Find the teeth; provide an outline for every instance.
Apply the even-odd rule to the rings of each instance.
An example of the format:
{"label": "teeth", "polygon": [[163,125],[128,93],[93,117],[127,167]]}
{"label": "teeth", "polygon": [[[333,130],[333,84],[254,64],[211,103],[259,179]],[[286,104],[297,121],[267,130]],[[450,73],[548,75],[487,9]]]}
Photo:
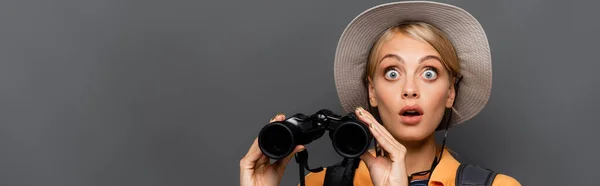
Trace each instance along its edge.
{"label": "teeth", "polygon": [[406,111],[406,113],[416,113],[418,111],[411,110],[410,111]]}

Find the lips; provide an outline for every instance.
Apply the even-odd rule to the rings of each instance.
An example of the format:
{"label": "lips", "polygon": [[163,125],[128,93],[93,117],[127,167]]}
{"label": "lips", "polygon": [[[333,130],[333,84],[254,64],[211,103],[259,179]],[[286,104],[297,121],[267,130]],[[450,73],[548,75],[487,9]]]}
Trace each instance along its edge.
{"label": "lips", "polygon": [[400,116],[401,122],[405,124],[412,125],[418,124],[422,119],[422,115],[424,114],[422,108],[417,105],[412,105],[414,106],[404,106],[401,110],[399,114]]}

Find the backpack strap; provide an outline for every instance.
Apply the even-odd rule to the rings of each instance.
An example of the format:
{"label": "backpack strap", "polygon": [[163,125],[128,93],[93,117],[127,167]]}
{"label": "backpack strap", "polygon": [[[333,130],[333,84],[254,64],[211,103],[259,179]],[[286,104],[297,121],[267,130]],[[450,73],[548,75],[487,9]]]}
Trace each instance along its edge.
{"label": "backpack strap", "polygon": [[484,167],[472,164],[462,164],[457,168],[456,182],[456,186],[491,186],[495,177],[498,173]]}
{"label": "backpack strap", "polygon": [[344,158],[341,162],[332,166],[327,167],[323,186],[353,186],[354,174],[360,162],[360,158]]}

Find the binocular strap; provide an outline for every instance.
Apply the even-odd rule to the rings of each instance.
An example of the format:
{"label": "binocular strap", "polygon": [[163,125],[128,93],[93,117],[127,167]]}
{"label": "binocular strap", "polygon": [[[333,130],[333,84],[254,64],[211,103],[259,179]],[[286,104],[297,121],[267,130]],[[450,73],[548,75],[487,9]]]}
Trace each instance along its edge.
{"label": "binocular strap", "polygon": [[342,162],[339,163],[332,166],[327,167],[324,182],[324,186],[353,186],[354,175],[355,171],[358,167],[360,162],[360,158],[344,158]]}
{"label": "binocular strap", "polygon": [[299,169],[300,183],[301,186],[305,186],[305,173],[304,171],[305,169],[310,171],[311,172],[319,172],[323,170],[323,168],[321,167],[315,168],[313,169],[309,168],[308,163],[308,152],[306,149],[297,153],[296,153],[295,157],[296,161],[299,165],[298,164]]}

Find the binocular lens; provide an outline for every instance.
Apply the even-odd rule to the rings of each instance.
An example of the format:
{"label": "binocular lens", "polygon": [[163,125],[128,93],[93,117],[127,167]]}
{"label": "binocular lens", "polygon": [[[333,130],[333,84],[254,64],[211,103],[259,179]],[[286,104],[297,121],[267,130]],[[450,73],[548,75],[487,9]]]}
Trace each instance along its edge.
{"label": "binocular lens", "polygon": [[294,135],[292,131],[286,126],[280,123],[272,123],[265,126],[259,135],[259,146],[263,153],[267,156],[274,159],[279,159],[284,157],[288,155],[292,152],[296,145],[295,144]]}
{"label": "binocular lens", "polygon": [[332,140],[334,148],[341,156],[352,158],[357,157],[363,154],[368,149],[371,136],[368,130],[364,125],[352,122],[341,124],[332,136]]}
{"label": "binocular lens", "polygon": [[301,114],[297,114],[283,121],[273,122],[264,126],[260,132],[258,138],[259,147],[263,154],[272,159],[281,159],[291,154],[297,145],[306,145],[319,138],[326,132],[329,131],[329,136],[337,153],[342,156],[348,158],[356,158],[363,154],[369,148],[372,137],[370,131],[366,125],[357,120],[353,113],[341,118],[326,110],[321,110],[317,115],[306,116]]}

